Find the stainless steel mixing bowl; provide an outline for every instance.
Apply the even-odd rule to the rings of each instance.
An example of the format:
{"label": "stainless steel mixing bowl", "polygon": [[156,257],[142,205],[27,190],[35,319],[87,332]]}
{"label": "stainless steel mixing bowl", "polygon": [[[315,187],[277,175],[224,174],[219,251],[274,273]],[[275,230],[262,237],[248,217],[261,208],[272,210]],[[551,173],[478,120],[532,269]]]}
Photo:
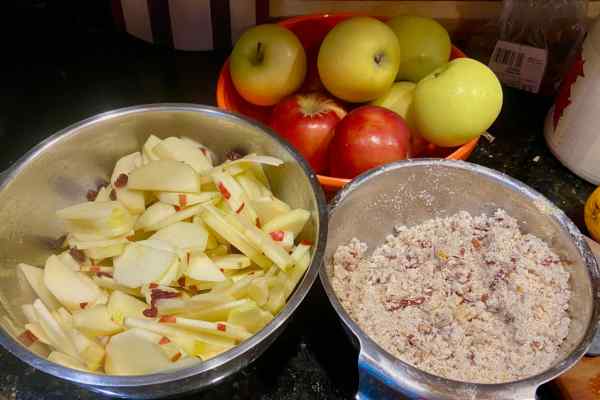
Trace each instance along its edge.
{"label": "stainless steel mixing bowl", "polygon": [[274,320],[258,333],[230,351],[192,367],[175,371],[141,376],[120,377],[81,372],[59,366],[30,352],[4,330],[0,328],[0,343],[12,353],[25,362],[45,372],[104,393],[140,399],[174,395],[199,389],[219,381],[253,361],[272,343],[307,293],[315,279],[321,264],[327,233],[326,202],[318,182],[306,163],[294,150],[267,128],[249,120],[214,108],[187,104],[158,104],[121,109],[96,116],[69,127],[45,140],[25,155],[3,175],[0,185],[0,213],[3,222],[0,226],[0,317],[7,317],[20,325],[25,321],[19,305],[32,301],[31,291],[19,285],[15,267],[19,261],[41,266],[52,250],[48,243],[63,234],[63,229],[54,212],[58,209],[85,200],[86,190],[95,187],[98,179],[108,179],[116,160],[127,153],[139,150],[150,133],[161,137],[181,135],[197,139],[214,151],[221,160],[228,151],[254,152],[281,158],[286,164],[277,168],[265,168],[275,194],[293,207],[303,207],[313,214],[302,235],[316,243],[310,267],[286,306]]}
{"label": "stainless steel mixing bowl", "polygon": [[[540,194],[504,174],[470,163],[439,160],[421,160],[394,163],[364,174],[345,187],[334,199],[329,214],[329,234],[324,260],[326,267],[321,269],[320,277],[330,301],[359,349],[359,386],[357,399],[396,399],[401,394],[411,399],[471,399],[502,400],[535,399],[536,388],[564,372],[582,357],[592,340],[599,317],[599,308],[596,302],[600,280],[598,265],[582,235],[567,217]],[[523,231],[534,234],[546,241],[557,254],[574,263],[566,267],[570,273],[570,283],[573,293],[569,307],[572,319],[570,330],[557,360],[551,368],[537,375],[518,381],[501,384],[474,384],[445,379],[422,371],[390,355],[369,338],[349,316],[338,301],[330,283],[330,262],[335,249],[355,237],[367,243],[371,251],[391,233],[394,224],[413,225],[434,217],[451,215],[465,209],[473,214],[490,213],[501,207],[517,219]]]}

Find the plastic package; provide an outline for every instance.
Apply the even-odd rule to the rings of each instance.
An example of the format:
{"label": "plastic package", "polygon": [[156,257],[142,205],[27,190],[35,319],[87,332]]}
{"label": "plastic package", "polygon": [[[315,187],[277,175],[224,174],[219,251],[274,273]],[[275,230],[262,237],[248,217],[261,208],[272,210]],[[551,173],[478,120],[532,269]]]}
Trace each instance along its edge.
{"label": "plastic package", "polygon": [[498,20],[488,25],[472,43],[479,48],[479,55],[496,73],[506,85],[531,92],[550,95],[555,93],[564,74],[574,58],[586,32],[587,0],[503,0],[501,14]]}

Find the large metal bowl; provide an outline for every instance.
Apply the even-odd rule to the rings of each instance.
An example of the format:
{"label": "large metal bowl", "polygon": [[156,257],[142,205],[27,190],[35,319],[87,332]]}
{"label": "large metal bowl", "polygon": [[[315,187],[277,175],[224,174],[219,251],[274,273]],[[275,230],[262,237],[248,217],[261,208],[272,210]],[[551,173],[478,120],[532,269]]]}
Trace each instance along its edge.
{"label": "large metal bowl", "polygon": [[125,154],[139,150],[150,133],[160,137],[185,135],[198,140],[212,149],[221,160],[228,151],[235,150],[275,156],[285,161],[284,165],[277,168],[266,168],[274,193],[292,206],[308,209],[313,215],[302,235],[316,243],[309,269],[285,307],[272,322],[254,336],[228,352],[189,368],[169,372],[140,376],[117,377],[76,371],[53,363],[30,352],[4,330],[0,328],[0,343],[13,354],[28,364],[45,372],[104,393],[141,399],[174,395],[199,389],[219,381],[253,361],[272,343],[307,293],[317,275],[325,245],[327,233],[326,203],[320,185],[304,160],[290,147],[267,128],[242,117],[210,107],[181,104],[160,104],[126,108],[98,115],[71,126],[57,133],[35,147],[17,162],[3,176],[0,185],[0,213],[3,222],[0,226],[0,318],[7,317],[21,325],[24,320],[20,305],[32,301],[31,290],[26,290],[18,282],[15,266],[19,261],[41,266],[52,251],[48,243],[63,234],[63,228],[55,216],[57,209],[85,200],[86,190],[94,187],[99,179],[107,179],[117,159]]}
{"label": "large metal bowl", "polygon": [[[470,399],[503,400],[535,399],[536,388],[564,372],[583,356],[594,335],[599,317],[599,308],[595,301],[600,283],[600,275],[597,263],[582,235],[567,217],[540,194],[506,175],[477,165],[459,161],[423,160],[393,163],[362,175],[340,191],[333,201],[329,215],[329,234],[325,257],[326,268],[321,269],[320,277],[329,298],[356,345],[360,347],[359,360],[359,382],[358,399],[394,399],[401,394],[411,399]],[[475,214],[492,212],[501,207],[517,219],[523,231],[534,234],[546,241],[556,253],[574,263],[568,267],[573,294],[569,306],[572,320],[569,333],[561,349],[561,353],[553,366],[540,374],[518,381],[500,384],[477,384],[454,381],[429,374],[401,361],[385,351],[366,335],[344,310],[330,284],[330,262],[335,249],[355,237],[367,243],[372,251],[390,233],[395,224],[413,225],[434,217],[449,216],[463,209]]]}

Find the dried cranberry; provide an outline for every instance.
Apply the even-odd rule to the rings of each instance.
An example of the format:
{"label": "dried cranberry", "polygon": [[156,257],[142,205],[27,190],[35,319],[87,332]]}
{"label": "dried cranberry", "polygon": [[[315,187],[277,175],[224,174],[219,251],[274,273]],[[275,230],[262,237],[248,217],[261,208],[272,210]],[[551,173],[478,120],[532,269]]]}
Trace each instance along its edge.
{"label": "dried cranberry", "polygon": [[98,192],[94,190],[88,190],[86,194],[86,197],[88,201],[94,201],[96,198],[98,194]]}
{"label": "dried cranberry", "polygon": [[123,173],[121,173],[114,182],[114,186],[117,188],[121,188],[126,186],[128,181],[128,175]]}
{"label": "dried cranberry", "polygon": [[117,200],[117,195],[115,189],[112,189],[109,195],[110,200],[114,201]]}
{"label": "dried cranberry", "polygon": [[151,305],[154,305],[157,300],[162,299],[176,298],[181,296],[181,293],[177,292],[172,292],[166,291],[159,289],[152,289],[151,292]]}
{"label": "dried cranberry", "polygon": [[226,157],[227,160],[232,161],[237,160],[243,157],[238,151],[232,150],[228,152],[227,152],[225,157]]}
{"label": "dried cranberry", "polygon": [[159,344],[159,345],[163,345],[167,344],[171,342],[170,339],[164,336],[160,339]]}
{"label": "dried cranberry", "polygon": [[270,233],[270,235],[273,241],[281,242],[284,238],[284,232],[279,230],[280,231],[274,231]]}
{"label": "dried cranberry", "polygon": [[153,307],[146,309],[143,311],[143,315],[149,318],[153,318],[157,316],[158,312],[157,308],[155,306],[151,306]]}
{"label": "dried cranberry", "polygon": [[256,217],[255,223],[256,227],[260,229],[261,228],[261,224],[259,218],[260,217]]}
{"label": "dried cranberry", "polygon": [[76,248],[70,248],[69,253],[74,260],[81,264],[84,262],[85,262],[86,258],[85,254],[83,251]]}

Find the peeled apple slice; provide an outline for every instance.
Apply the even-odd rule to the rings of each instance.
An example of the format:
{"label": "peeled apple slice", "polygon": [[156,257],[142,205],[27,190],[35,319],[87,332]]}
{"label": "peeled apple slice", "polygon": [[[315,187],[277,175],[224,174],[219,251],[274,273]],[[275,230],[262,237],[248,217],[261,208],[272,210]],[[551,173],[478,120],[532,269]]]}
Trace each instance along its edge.
{"label": "peeled apple slice", "polygon": [[27,281],[37,295],[51,311],[60,308],[60,304],[53,294],[48,290],[44,282],[44,270],[24,263],[19,263],[18,268],[25,277]]}
{"label": "peeled apple slice", "polygon": [[108,311],[112,320],[118,324],[122,324],[125,317],[129,317],[144,318],[143,311],[148,308],[148,305],[142,301],[132,296],[115,289],[111,294],[108,303]]}
{"label": "peeled apple slice", "polygon": [[49,291],[53,294],[55,298],[69,310],[80,310],[81,304],[92,305],[96,304],[104,295],[100,289],[95,283],[82,273],[74,271],[69,267],[60,262],[57,256],[53,255],[47,259],[44,271],[44,282]]}
{"label": "peeled apple slice", "polygon": [[40,325],[44,331],[48,339],[52,344],[52,346],[62,352],[75,358],[78,358],[78,353],[73,343],[69,337],[42,302],[38,299],[33,303],[33,307],[36,313],[37,319]]}
{"label": "peeled apple slice", "polygon": [[216,282],[225,280],[226,278],[219,268],[209,257],[202,253],[203,254],[194,254],[190,256],[188,266],[184,273],[187,276],[193,279],[200,281]]}
{"label": "peeled apple slice", "polygon": [[310,212],[303,209],[296,209],[284,214],[276,217],[269,221],[268,223],[264,224],[262,229],[266,232],[270,233],[276,231],[291,231],[297,237],[310,217]]}
{"label": "peeled apple slice", "polygon": [[136,288],[151,282],[158,282],[176,259],[176,255],[174,253],[143,245],[136,242],[128,245],[122,255],[114,259],[114,276],[115,282],[124,286],[132,288]]}
{"label": "peeled apple slice", "polygon": [[253,302],[249,302],[232,310],[229,315],[228,322],[235,325],[243,327],[253,334],[260,330],[274,318],[272,314],[267,311],[263,310]]}
{"label": "peeled apple slice", "polygon": [[235,179],[241,186],[247,195],[249,199],[255,199],[271,195],[270,190],[266,187],[249,171],[245,171],[242,173],[237,175]]}
{"label": "peeled apple slice", "polygon": [[119,201],[134,214],[139,214],[143,212],[145,208],[145,200],[143,192],[132,190],[127,187],[121,187],[116,183],[121,174],[128,175],[129,173],[143,164],[141,153],[136,152],[125,156],[118,160],[115,166],[111,177],[111,181],[115,191],[118,201]]}
{"label": "peeled apple slice", "polygon": [[249,258],[243,255],[237,254],[229,254],[211,258],[218,268],[227,269],[242,269],[250,266],[251,262]]}
{"label": "peeled apple slice", "polygon": [[74,369],[76,370],[87,371],[86,365],[78,359],[68,355],[59,351],[52,351],[47,358],[50,361],[68,368]]}
{"label": "peeled apple slice", "polygon": [[276,217],[287,213],[291,211],[291,209],[287,204],[276,198],[271,196],[267,197],[262,197],[251,200],[250,199],[250,203],[256,212],[260,220],[263,225],[267,223]]}
{"label": "peeled apple slice", "polygon": [[158,230],[150,239],[159,239],[169,243],[181,250],[193,249],[197,251],[203,252],[206,248],[208,237],[208,232],[200,225],[188,222],[178,222]]}
{"label": "peeled apple slice", "polygon": [[87,202],[74,205],[60,210],[56,212],[57,216],[62,219],[81,220],[97,220],[109,218],[116,212],[126,212],[123,206],[117,201],[111,201],[107,202]]}
{"label": "peeled apple slice", "polygon": [[215,191],[207,191],[209,192],[193,193],[181,193],[161,192],[157,193],[158,200],[164,203],[169,204],[183,208],[197,204],[208,202],[219,197],[220,196],[219,192]]}
{"label": "peeled apple slice", "polygon": [[105,355],[104,347],[99,344],[96,340],[91,339],[77,330],[72,328],[68,331],[71,337],[79,354],[79,357],[84,361],[87,368],[92,371],[96,371],[102,366]]}
{"label": "peeled apple slice", "polygon": [[97,261],[121,255],[125,249],[126,243],[119,243],[121,244],[110,245],[112,246],[103,247],[91,248],[84,250],[85,255],[89,258]]}
{"label": "peeled apple slice", "polygon": [[108,308],[104,305],[96,305],[98,306],[89,307],[73,313],[73,321],[74,327],[91,336],[108,336],[119,332],[123,329],[121,326],[112,321]]}
{"label": "peeled apple slice", "polygon": [[176,137],[168,137],[154,147],[153,152],[162,159],[167,160],[172,160],[184,162],[192,167],[198,173],[210,170],[212,167],[211,163],[202,150]]}
{"label": "peeled apple slice", "polygon": [[197,175],[193,168],[182,162],[170,160],[160,160],[156,161],[152,161],[147,164],[140,167],[131,172],[128,179],[128,188],[137,190],[160,191],[185,192],[198,192],[200,189]]}
{"label": "peeled apple slice", "polygon": [[147,159],[148,161],[152,161],[159,160],[159,157],[155,154],[153,150],[155,146],[161,143],[161,139],[160,139],[154,135],[150,135],[144,144],[142,150],[143,154]]}
{"label": "peeled apple slice", "polygon": [[135,329],[131,329],[113,336],[106,347],[106,355],[104,368],[106,373],[116,375],[134,375],[147,374],[160,371],[168,367],[171,362],[159,345],[143,338],[143,335],[136,334]]}
{"label": "peeled apple slice", "polygon": [[151,226],[156,225],[162,221],[175,214],[176,212],[175,208],[171,205],[164,203],[160,202],[156,202],[145,210],[145,212],[140,216],[136,222],[135,227],[136,230],[140,229],[144,230]]}

